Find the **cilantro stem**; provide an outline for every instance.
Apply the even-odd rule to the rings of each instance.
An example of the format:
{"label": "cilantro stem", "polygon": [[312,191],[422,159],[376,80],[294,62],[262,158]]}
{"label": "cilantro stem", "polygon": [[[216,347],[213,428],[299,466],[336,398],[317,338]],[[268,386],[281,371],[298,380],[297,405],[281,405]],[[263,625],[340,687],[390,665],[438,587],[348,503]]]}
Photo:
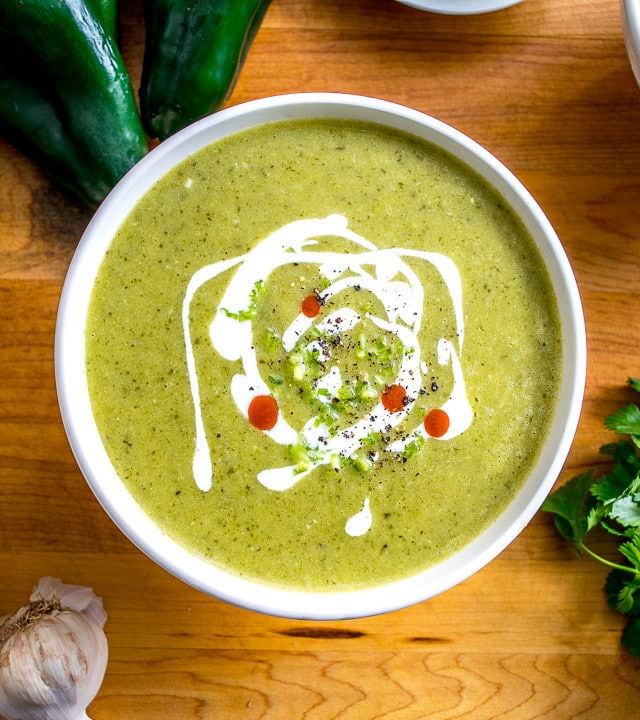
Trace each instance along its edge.
{"label": "cilantro stem", "polygon": [[588,555],[592,558],[610,568],[623,571],[631,574],[635,577],[640,577],[640,572],[632,567],[627,565],[623,565],[608,560],[593,551],[588,547],[582,543],[580,543],[576,546],[580,552],[581,551]]}

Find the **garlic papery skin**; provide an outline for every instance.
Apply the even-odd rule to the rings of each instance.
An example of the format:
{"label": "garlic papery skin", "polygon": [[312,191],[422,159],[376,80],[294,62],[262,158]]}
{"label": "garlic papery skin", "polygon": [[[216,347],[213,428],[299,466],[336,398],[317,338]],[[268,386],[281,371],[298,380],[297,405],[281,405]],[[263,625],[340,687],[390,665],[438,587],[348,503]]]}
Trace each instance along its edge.
{"label": "garlic papery skin", "polygon": [[5,720],[89,720],[85,710],[97,693],[103,681],[108,659],[108,644],[103,628],[107,618],[101,600],[90,588],[65,584],[55,578],[42,578],[34,589],[29,603],[11,615],[0,619],[0,719]]}

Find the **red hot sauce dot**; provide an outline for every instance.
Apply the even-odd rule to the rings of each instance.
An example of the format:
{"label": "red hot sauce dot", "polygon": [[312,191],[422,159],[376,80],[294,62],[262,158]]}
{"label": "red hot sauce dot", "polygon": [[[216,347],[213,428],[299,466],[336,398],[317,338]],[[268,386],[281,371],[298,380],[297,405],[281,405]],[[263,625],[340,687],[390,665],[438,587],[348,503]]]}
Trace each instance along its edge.
{"label": "red hot sauce dot", "polygon": [[271,395],[260,395],[253,398],[250,403],[248,409],[248,419],[251,425],[257,429],[263,431],[269,430],[273,428],[277,421],[279,409],[276,401]]}
{"label": "red hot sauce dot", "polygon": [[384,408],[388,411],[393,413],[398,412],[404,409],[406,397],[407,396],[405,388],[397,383],[386,387],[381,396],[381,401]]}
{"label": "red hot sauce dot", "polygon": [[431,437],[438,438],[446,434],[450,425],[450,419],[447,413],[443,410],[439,408],[434,408],[426,415],[423,422],[425,430]]}
{"label": "red hot sauce dot", "polygon": [[307,317],[312,318],[318,316],[320,312],[321,306],[321,302],[319,298],[315,295],[309,295],[302,300],[301,307],[302,313]]}

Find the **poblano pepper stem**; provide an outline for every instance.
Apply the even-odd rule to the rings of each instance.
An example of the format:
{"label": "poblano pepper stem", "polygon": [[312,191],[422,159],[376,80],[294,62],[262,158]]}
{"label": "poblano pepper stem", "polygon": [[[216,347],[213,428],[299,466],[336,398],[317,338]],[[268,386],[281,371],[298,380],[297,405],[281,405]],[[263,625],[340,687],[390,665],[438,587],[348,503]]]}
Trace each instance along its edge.
{"label": "poblano pepper stem", "polygon": [[0,4],[0,133],[36,162],[57,182],[89,206],[96,207],[118,181],[147,151],[147,144],[130,81],[114,37],[101,23],[102,10],[90,0],[3,0]]}
{"label": "poblano pepper stem", "polygon": [[247,54],[270,4],[270,0],[144,0],[146,40],[140,95],[143,123],[148,136],[163,139],[192,122],[220,108],[231,94]]}

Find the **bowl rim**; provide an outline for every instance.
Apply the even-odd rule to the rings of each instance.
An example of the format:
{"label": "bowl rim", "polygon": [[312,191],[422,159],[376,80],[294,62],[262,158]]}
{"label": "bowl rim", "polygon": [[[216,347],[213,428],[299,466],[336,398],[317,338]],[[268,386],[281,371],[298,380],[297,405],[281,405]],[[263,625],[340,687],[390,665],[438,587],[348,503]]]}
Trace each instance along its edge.
{"label": "bowl rim", "polygon": [[631,67],[637,83],[640,84],[640,4],[635,0],[620,0],[623,29],[623,36],[626,50]]}
{"label": "bowl rim", "polygon": [[[55,380],[63,425],[78,466],[103,509],[128,539],[153,561],[190,586],[234,605],[270,615],[303,620],[336,620],[369,616],[396,610],[431,598],[469,578],[504,550],[532,519],[557,480],[570,449],[580,417],[586,377],[586,331],[579,290],[565,250],[545,214],[521,182],[500,161],[470,137],[427,114],[386,100],[342,93],[299,93],[261,98],[227,108],[194,123],[157,146],[116,185],[89,222],[70,263],[60,297],[54,341]],[[93,281],[116,228],[159,177],[190,154],[227,134],[267,122],[304,117],[350,118],[383,123],[424,138],[451,152],[494,185],[525,223],[539,247],[557,294],[565,345],[558,411],[536,467],[511,503],[489,528],[452,556],[408,578],[370,588],[331,593],[287,590],[244,580],[195,557],[160,530],[131,497],[109,461],[92,415],[86,376],[84,338],[86,317]]]}
{"label": "bowl rim", "polygon": [[472,15],[492,12],[507,8],[520,3],[523,0],[395,0],[403,4],[417,9],[441,14],[460,15]]}

